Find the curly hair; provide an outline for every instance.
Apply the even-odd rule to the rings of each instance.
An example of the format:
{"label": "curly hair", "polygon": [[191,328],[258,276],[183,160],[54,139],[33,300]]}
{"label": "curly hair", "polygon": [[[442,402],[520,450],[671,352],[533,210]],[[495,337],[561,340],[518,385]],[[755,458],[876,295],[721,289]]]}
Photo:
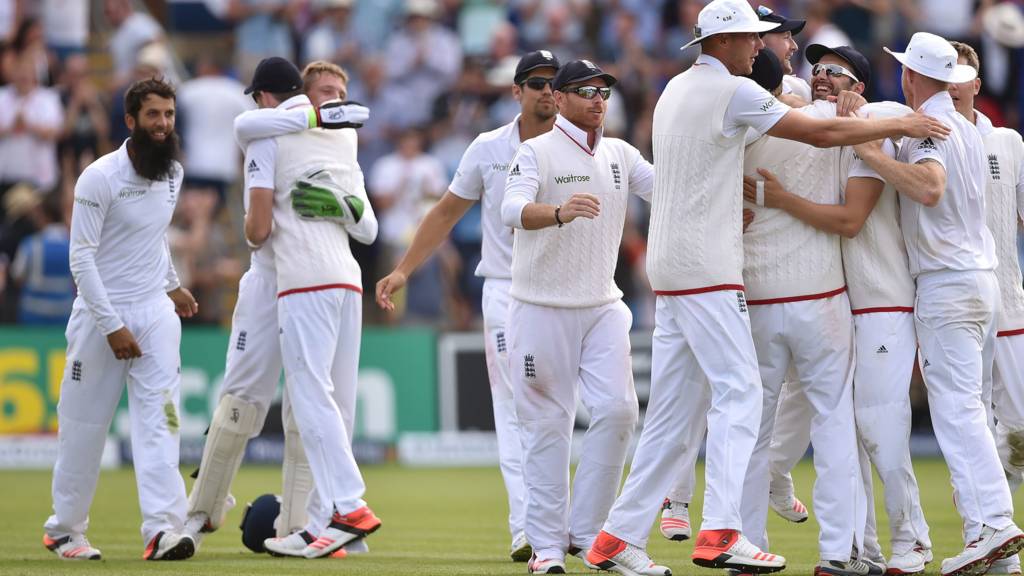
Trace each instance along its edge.
{"label": "curly hair", "polygon": [[148,95],[153,94],[166,99],[176,100],[176,93],[174,87],[163,79],[153,78],[139,80],[132,84],[126,92],[124,98],[124,105],[126,113],[137,119],[140,111],[142,107],[142,103]]}

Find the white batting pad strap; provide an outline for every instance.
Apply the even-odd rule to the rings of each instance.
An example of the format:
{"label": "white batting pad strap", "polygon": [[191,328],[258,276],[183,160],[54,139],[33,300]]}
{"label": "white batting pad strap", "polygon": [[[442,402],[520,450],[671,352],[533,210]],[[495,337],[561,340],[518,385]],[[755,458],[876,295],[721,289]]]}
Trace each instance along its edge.
{"label": "white batting pad strap", "polygon": [[189,516],[199,513],[206,513],[211,528],[215,530],[219,528],[229,507],[227,503],[230,487],[240,465],[248,439],[258,432],[261,424],[259,407],[229,394],[225,394],[218,404],[210,426],[198,475],[189,498]]}
{"label": "white batting pad strap", "polygon": [[756,191],[755,203],[759,206],[764,206],[764,180],[757,180],[755,185],[756,187],[755,193]]}

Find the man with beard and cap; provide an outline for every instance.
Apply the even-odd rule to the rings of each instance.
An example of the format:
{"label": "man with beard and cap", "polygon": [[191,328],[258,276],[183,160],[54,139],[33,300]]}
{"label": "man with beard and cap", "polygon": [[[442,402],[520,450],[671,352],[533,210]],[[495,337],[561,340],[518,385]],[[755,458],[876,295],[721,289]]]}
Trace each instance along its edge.
{"label": "man with beard and cap", "polygon": [[[985,202],[988,227],[993,236],[999,264],[995,270],[1002,302],[997,314],[991,390],[982,391],[986,408],[991,407],[994,418],[989,419],[990,426],[994,425],[996,446],[1013,494],[1020,486],[1024,469],[1024,367],[1024,290],[1016,246],[1017,233],[1024,215],[1024,144],[1019,133],[1009,128],[995,127],[985,115],[974,109],[974,99],[981,87],[980,77],[964,83],[950,83],[949,90],[956,110],[976,126],[984,142],[987,161]],[[1020,557],[1014,555],[994,562],[987,574],[1021,574]],[[980,66],[978,55],[970,45],[953,41],[958,54],[958,64],[967,65],[979,72]]]}
{"label": "man with beard and cap", "polygon": [[[769,421],[760,427],[763,397],[743,286],[742,194],[744,146],[748,130],[826,147],[850,144],[893,135],[942,136],[947,129],[932,118],[915,114],[889,119],[817,118],[790,109],[754,82],[739,75],[750,73],[758,51],[765,46],[757,34],[775,29],[779,24],[762,22],[745,0],[714,0],[700,11],[696,38],[686,46],[701,44],[702,52],[694,66],[671,80],[659,99],[654,115],[655,184],[646,268],[657,299],[652,355],[651,399],[629,477],[594,547],[612,562],[643,570],[631,559],[643,553],[652,518],[681,472],[693,419],[708,421],[705,509],[692,560],[703,567],[769,572],[784,569],[786,559],[763,551],[740,531],[744,524],[740,509],[747,496],[768,499],[767,459],[760,455],[764,469],[748,475],[764,487],[745,495],[744,485],[755,444],[766,444],[771,432]],[[853,534],[837,536],[834,550],[823,551],[823,561],[849,562],[852,541],[842,551],[838,545]],[[765,545],[761,534],[753,535]]]}
{"label": "man with beard and cap", "polygon": [[557,112],[551,84],[560,64],[551,51],[539,50],[524,55],[518,63],[514,78],[513,97],[520,102],[521,112],[511,123],[478,136],[466,151],[448,191],[428,213],[420,224],[410,246],[394,271],[379,281],[376,288],[377,303],[385,310],[394,310],[391,295],[405,286],[408,278],[440,245],[459,219],[478,201],[482,204],[483,234],[482,257],[475,274],[484,278],[482,310],[484,319],[485,350],[492,400],[500,466],[508,495],[510,532],[512,536],[511,558],[518,562],[529,560],[532,551],[525,534],[525,514],[522,451],[508,363],[507,332],[513,237],[512,229],[501,222],[501,208],[509,165],[521,142],[551,131]]}
{"label": "man with beard and cap", "polygon": [[[775,175],[764,170],[763,205],[781,210],[817,229],[840,238],[844,268],[854,322],[857,351],[854,378],[854,412],[862,450],[861,466],[868,506],[863,556],[874,563],[885,563],[890,573],[909,574],[923,571],[931,556],[931,545],[909,452],[911,414],[909,387],[918,345],[913,320],[914,288],[898,221],[899,208],[895,189],[857,158],[851,147],[845,147],[840,154],[840,202],[818,203],[787,190]],[[783,391],[771,447],[772,505],[794,495],[790,472],[805,452],[810,438],[811,408],[806,396],[798,389]],[[839,95],[844,91],[862,94],[870,80],[869,61],[851,46],[831,48],[816,44],[807,47],[807,59],[813,66],[813,92],[816,103]],[[883,483],[891,537],[892,555],[887,563],[882,556],[875,527],[870,462],[874,464]],[[886,102],[862,106],[860,115],[894,116],[907,113],[910,109],[897,103]],[[744,184],[748,201],[756,197],[755,181]],[[889,157],[895,157],[896,145],[888,140],[883,148]]]}
{"label": "man with beard and cap", "polygon": [[[364,501],[365,484],[352,452],[350,423],[355,407],[360,335],[362,330],[361,271],[349,248],[350,237],[369,243],[376,237],[376,221],[365,225],[373,213],[362,191],[362,175],[356,160],[356,135],[353,130],[320,130],[316,129],[249,142],[246,153],[248,203],[245,224],[246,241],[256,252],[268,251],[263,258],[272,258],[276,281],[278,333],[289,401],[313,478],[314,492],[325,514],[310,510],[310,528],[302,532],[318,535],[314,541],[300,536],[265,540],[265,545],[278,554],[318,558],[330,555],[337,550],[378,530],[382,523]],[[311,116],[321,115],[303,92],[299,72],[287,59],[271,58],[261,61],[249,89],[260,108],[303,109]],[[324,213],[306,200],[337,199],[322,219],[310,217]]]}
{"label": "man with beard and cap", "polygon": [[[276,393],[282,367],[277,325],[277,283],[271,247],[266,242],[263,249],[252,252],[250,268],[241,280],[231,330],[220,397],[208,431],[203,456],[189,499],[189,516],[185,527],[198,539],[204,533],[218,530],[234,500],[228,493],[250,437],[258,434]],[[300,74],[293,64],[282,59],[267,59],[252,82],[265,90],[285,92],[299,85],[317,108],[295,107],[287,109],[267,108],[246,112],[235,119],[235,136],[244,152],[250,141],[319,127],[337,129],[358,127],[368,116],[368,111],[359,105],[341,101],[346,95],[347,73],[332,62],[313,61]],[[270,543],[267,550],[280,555],[299,555],[330,516],[317,497],[309,498],[313,483],[286,391],[282,398],[285,442],[280,512],[275,531],[281,539]],[[358,174],[354,193],[366,208],[359,223],[341,224],[353,239],[365,243],[373,242],[377,225]],[[347,431],[353,429],[355,402],[342,395],[355,390],[335,388]],[[320,199],[320,215],[335,213],[344,201],[331,195]],[[259,177],[259,164],[249,160],[246,181]],[[356,552],[367,549],[360,539],[345,546],[345,551]],[[355,131],[347,130],[347,138],[354,141]],[[242,198],[248,207],[248,186]],[[350,353],[358,357],[358,345]]]}
{"label": "man with beard and cap", "polygon": [[[508,359],[523,452],[523,474],[526,490],[525,533],[534,553],[528,566],[529,573],[564,574],[566,552],[583,557],[592,544],[615,498],[639,412],[631,365],[629,333],[632,317],[613,278],[630,193],[649,200],[655,172],[637,149],[622,140],[602,137],[607,102],[616,79],[588,60],[574,60],[562,66],[551,82],[559,112],[553,130],[522,143],[511,163],[501,209],[502,223],[515,228],[511,267],[512,278],[508,316]],[[591,416],[570,496],[569,463],[577,396]],[[654,574],[669,574],[666,567],[652,567]]]}
{"label": "man with beard and cap", "polygon": [[900,220],[911,273],[916,282],[915,319],[921,369],[928,392],[930,414],[936,437],[951,473],[955,502],[964,522],[965,549],[959,554],[943,561],[941,571],[944,576],[964,576],[983,573],[996,561],[1016,554],[1024,545],[1024,534],[1013,522],[1013,504],[987,417],[983,391],[991,386],[993,354],[997,338],[996,315],[1000,302],[995,242],[986,224],[985,178],[989,171],[985,143],[974,124],[957,112],[947,87],[972,81],[978,72],[970,66],[959,64],[957,52],[944,38],[927,33],[915,33],[903,54],[886,50],[903,65],[902,84],[908,105],[939,118],[953,128],[947,140],[920,138],[905,139],[896,159],[887,157],[878,141],[856,147],[858,156],[901,194]]}
{"label": "man with beard and cap", "polygon": [[757,7],[757,13],[761,22],[778,23],[778,27],[762,35],[762,40],[765,46],[777,56],[783,69],[782,94],[781,98],[788,104],[796,105],[796,101],[786,99],[790,94],[800,98],[803,104],[811,102],[811,88],[807,82],[794,74],[791,58],[797,51],[799,47],[793,37],[797,35],[802,31],[806,24],[806,20],[790,19],[775,12],[770,8],[762,5]]}
{"label": "man with beard and cap", "polygon": [[58,407],[60,447],[53,475],[53,514],[45,523],[44,545],[63,559],[100,559],[100,551],[90,545],[85,535],[107,433],[126,383],[131,421],[131,437],[146,560],[180,560],[193,556],[196,541],[183,532],[186,509],[185,485],[179,471],[180,316],[191,317],[199,308],[189,291],[181,286],[170,259],[166,233],[178,199],[183,173],[177,159],[178,141],[175,131],[175,90],[163,81],[152,79],[134,83],[125,94],[125,121],[132,134],[119,149],[96,160],[85,169],[75,185],[70,242],[70,265],[78,291],[66,332],[68,345]]}

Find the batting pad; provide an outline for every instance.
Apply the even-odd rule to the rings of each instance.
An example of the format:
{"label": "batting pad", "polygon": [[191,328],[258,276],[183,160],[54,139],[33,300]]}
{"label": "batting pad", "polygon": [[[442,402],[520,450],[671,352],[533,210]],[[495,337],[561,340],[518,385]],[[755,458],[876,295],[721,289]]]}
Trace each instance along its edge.
{"label": "batting pad", "polygon": [[283,465],[283,482],[280,512],[276,526],[278,537],[284,537],[293,532],[303,529],[308,521],[306,507],[309,495],[313,488],[313,479],[297,425],[292,410],[286,409],[284,423],[285,441]]}
{"label": "batting pad", "polygon": [[258,406],[226,393],[221,399],[215,411],[208,434],[197,479],[189,497],[189,516],[204,512],[208,518],[209,527],[214,531],[219,528],[227,511],[226,502],[231,484],[239,468],[249,438],[257,432],[260,425]]}

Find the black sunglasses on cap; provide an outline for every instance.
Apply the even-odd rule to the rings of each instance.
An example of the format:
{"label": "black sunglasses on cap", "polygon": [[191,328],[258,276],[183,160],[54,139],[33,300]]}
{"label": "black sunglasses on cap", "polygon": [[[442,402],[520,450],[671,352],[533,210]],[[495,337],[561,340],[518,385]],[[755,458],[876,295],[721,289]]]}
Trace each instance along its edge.
{"label": "black sunglasses on cap", "polygon": [[575,88],[567,88],[563,89],[563,92],[570,93],[574,93],[585,99],[590,100],[600,93],[601,100],[608,100],[612,92],[611,88],[605,87],[584,86],[580,86]]}
{"label": "black sunglasses on cap", "polygon": [[554,79],[552,78],[533,76],[535,77],[529,77],[521,83],[533,90],[540,91],[544,90],[545,86],[552,85]]}

